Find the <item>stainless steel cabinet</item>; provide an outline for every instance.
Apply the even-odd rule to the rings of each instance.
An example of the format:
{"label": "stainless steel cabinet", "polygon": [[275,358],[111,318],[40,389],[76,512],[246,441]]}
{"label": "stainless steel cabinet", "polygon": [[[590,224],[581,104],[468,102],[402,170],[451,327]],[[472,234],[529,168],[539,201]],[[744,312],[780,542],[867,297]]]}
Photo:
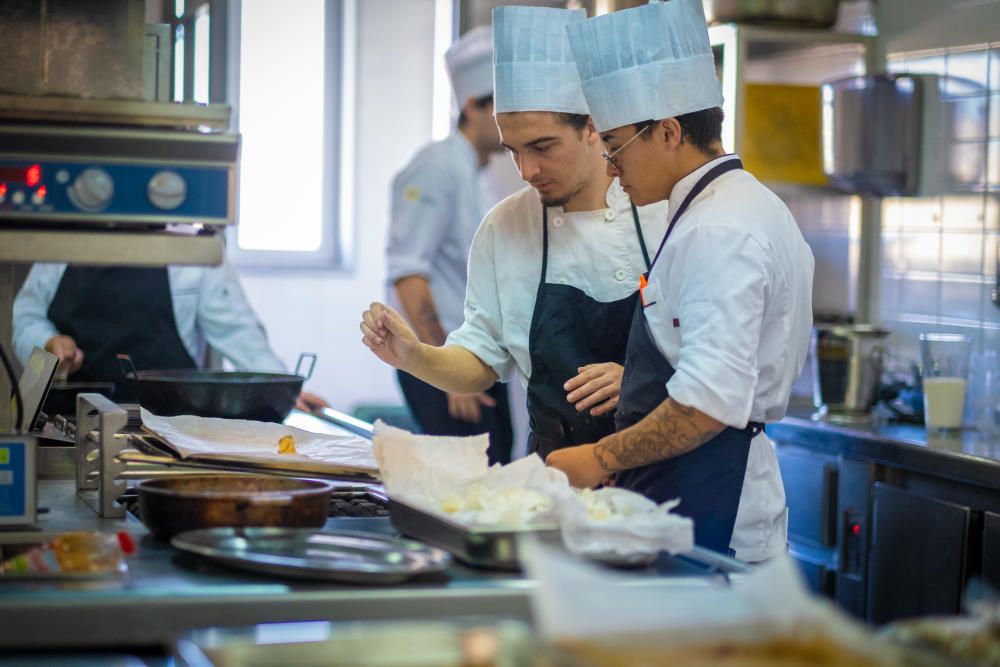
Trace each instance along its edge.
{"label": "stainless steel cabinet", "polygon": [[788,510],[788,536],[790,553],[799,565],[810,589],[817,593],[833,597],[834,592],[836,559],[837,458],[819,455],[808,450],[789,445],[780,445],[776,451],[786,495]]}
{"label": "stainless steel cabinet", "polygon": [[873,508],[869,568],[867,580],[868,620],[875,625],[901,618],[929,614],[954,614],[959,612],[962,590],[966,581],[972,510],[968,507],[876,483],[873,489]]}
{"label": "stainless steel cabinet", "polygon": [[996,589],[1000,589],[1000,514],[991,512],[985,512],[984,519],[982,561],[982,576],[985,581]]}
{"label": "stainless steel cabinet", "polygon": [[804,542],[816,547],[831,548],[836,544],[837,477],[838,471],[836,458],[823,456],[810,451],[784,445],[779,451],[778,460],[786,492],[786,501],[789,508],[788,530],[790,539]]}

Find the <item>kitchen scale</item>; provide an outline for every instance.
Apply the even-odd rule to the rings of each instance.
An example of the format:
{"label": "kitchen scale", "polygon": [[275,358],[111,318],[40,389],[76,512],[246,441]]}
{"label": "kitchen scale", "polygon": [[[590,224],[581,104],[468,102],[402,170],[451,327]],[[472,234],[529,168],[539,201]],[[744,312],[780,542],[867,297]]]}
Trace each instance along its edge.
{"label": "kitchen scale", "polygon": [[0,435],[0,527],[13,526],[23,526],[35,524],[37,517],[36,439],[29,435]]}
{"label": "kitchen scale", "polygon": [[[36,346],[31,355],[18,384],[23,405],[23,423],[26,434],[0,434],[0,526],[23,526],[35,524],[37,519],[37,438],[32,432],[41,412],[41,408],[56,373],[59,358]],[[13,402],[10,409],[14,413]]]}

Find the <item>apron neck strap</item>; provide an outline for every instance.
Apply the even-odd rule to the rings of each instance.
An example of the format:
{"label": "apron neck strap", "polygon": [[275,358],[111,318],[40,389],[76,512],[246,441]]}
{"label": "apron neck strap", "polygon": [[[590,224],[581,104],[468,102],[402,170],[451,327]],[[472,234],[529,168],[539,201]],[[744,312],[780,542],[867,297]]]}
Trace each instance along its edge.
{"label": "apron neck strap", "polygon": [[696,197],[700,194],[715,180],[727,172],[744,169],[742,162],[738,157],[718,164],[712,168],[701,177],[684,199],[673,216],[652,262],[655,264],[675,226]]}
{"label": "apron neck strap", "polygon": [[544,285],[546,281],[547,273],[548,247],[548,207],[542,202],[543,211],[542,218],[543,242],[543,253],[540,285]]}

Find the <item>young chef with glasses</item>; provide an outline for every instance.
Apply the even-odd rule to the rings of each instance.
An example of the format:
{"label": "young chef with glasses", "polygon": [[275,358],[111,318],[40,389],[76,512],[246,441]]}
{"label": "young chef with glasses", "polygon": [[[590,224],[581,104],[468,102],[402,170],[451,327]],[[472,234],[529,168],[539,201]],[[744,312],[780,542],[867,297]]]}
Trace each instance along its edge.
{"label": "young chef with glasses", "polygon": [[663,202],[639,211],[605,169],[600,139],[591,123],[565,33],[566,24],[585,20],[584,11],[531,7],[501,7],[493,15],[495,112],[502,140],[529,187],[503,200],[484,218],[471,247],[464,322],[442,348],[421,343],[397,313],[376,302],[362,317],[363,342],[382,360],[449,392],[480,392],[499,378],[507,382],[516,375],[526,384],[531,431],[528,448],[544,457],[561,447],[595,441],[612,433],[630,317],[637,299],[638,279],[648,266],[647,248],[655,248],[666,229],[666,206]]}
{"label": "young chef with glasses", "polygon": [[[490,154],[500,150],[498,130],[493,119],[492,34],[487,26],[472,29],[448,49],[444,56],[456,99],[461,109],[457,128],[448,138],[423,146],[393,180],[387,254],[388,301],[405,316],[420,341],[432,345],[444,345],[447,334],[462,325],[469,251],[475,232],[486,211],[480,191],[480,170],[487,165]],[[512,433],[506,386],[497,382],[483,392],[465,394],[444,392],[401,370],[396,374],[408,407],[425,434],[461,436],[489,432],[490,442],[488,452],[490,462],[510,462]]]}
{"label": "young chef with glasses", "polygon": [[613,474],[618,486],[638,491],[659,502],[680,497],[679,513],[694,518],[696,543],[752,562],[769,558],[785,548],[786,517],[784,493],[776,458],[762,427],[785,416],[791,386],[802,370],[810,338],[814,258],[785,204],[743,169],[738,156],[724,153],[720,138],[722,100],[700,0],[672,0],[614,13],[569,26],[567,31],[594,122],[608,148],[609,168],[638,205],[666,198],[671,222],[641,285],[641,302],[635,309],[616,419],[619,432],[593,443],[556,452],[547,463],[566,472],[575,486],[592,487]]}

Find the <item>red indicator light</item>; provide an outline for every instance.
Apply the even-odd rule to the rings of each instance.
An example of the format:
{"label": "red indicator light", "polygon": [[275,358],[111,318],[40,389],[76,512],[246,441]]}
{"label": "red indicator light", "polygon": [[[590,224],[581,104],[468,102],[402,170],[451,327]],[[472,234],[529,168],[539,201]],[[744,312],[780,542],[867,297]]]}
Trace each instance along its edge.
{"label": "red indicator light", "polygon": [[852,532],[855,536],[859,535],[861,531],[861,528],[859,524],[855,523],[856,524],[853,524],[851,528]]}
{"label": "red indicator light", "polygon": [[1,197],[5,196],[7,191],[7,187],[6,183],[0,183],[0,197]]}
{"label": "red indicator light", "polygon": [[36,192],[39,197],[44,198],[47,194],[47,188],[45,185],[41,185]]}
{"label": "red indicator light", "polygon": [[26,183],[29,187],[33,187],[39,183],[41,175],[40,165],[36,164],[29,167],[26,173]]}

